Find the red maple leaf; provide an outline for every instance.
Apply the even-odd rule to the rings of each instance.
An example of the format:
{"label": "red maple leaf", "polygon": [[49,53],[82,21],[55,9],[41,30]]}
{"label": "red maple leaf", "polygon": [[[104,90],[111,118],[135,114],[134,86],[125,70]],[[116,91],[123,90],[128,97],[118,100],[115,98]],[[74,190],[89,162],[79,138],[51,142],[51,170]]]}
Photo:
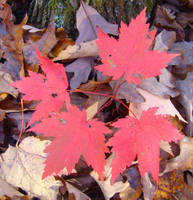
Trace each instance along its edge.
{"label": "red maple leaf", "polygon": [[157,31],[153,31],[149,32],[149,27],[146,23],[145,12],[145,8],[136,18],[136,19],[131,21],[129,27],[123,23],[121,23],[120,35],[118,40],[111,38],[107,35],[98,29],[98,39],[96,42],[99,48],[103,64],[95,67],[98,70],[104,73],[104,75],[113,76],[114,79],[117,79],[124,74],[128,82],[140,83],[140,78],[148,78],[159,75],[161,73],[160,70],[166,67],[169,62],[177,55],[175,54],[169,54],[166,52],[150,51],[149,49],[156,32]]}
{"label": "red maple leaf", "polygon": [[49,152],[49,154],[46,161],[46,165],[43,177],[45,177],[55,172],[56,174],[66,167],[69,173],[73,169],[75,165],[78,161],[81,155],[83,155],[88,165],[91,165],[103,180],[103,174],[105,163],[105,156],[104,152],[108,152],[108,149],[105,145],[105,140],[104,133],[110,132],[103,122],[100,122],[95,119],[91,121],[86,121],[86,110],[81,111],[75,106],[67,105],[68,112],[64,112],[58,113],[49,118],[43,120],[38,124],[30,129],[30,130],[42,133],[46,136],[52,136],[55,138],[50,145],[46,148],[46,152]]}
{"label": "red maple leaf", "polygon": [[167,142],[176,141],[183,137],[178,131],[168,120],[169,116],[165,118],[161,115],[155,115],[157,108],[152,108],[146,111],[143,111],[139,120],[130,116],[119,120],[113,124],[116,128],[120,128],[113,138],[106,144],[110,146],[113,146],[113,150],[115,157],[112,163],[112,180],[114,181],[117,176],[125,169],[125,167],[130,165],[137,155],[138,158],[139,170],[142,177],[144,176],[146,172],[151,172],[152,176],[156,182],[158,182],[159,168],[160,143],[160,140],[167,141]]}
{"label": "red maple leaf", "polygon": [[33,114],[31,119],[30,120],[29,124],[31,124],[35,122],[35,121],[39,121],[40,119],[48,117],[53,112],[58,112],[63,107],[64,101],[70,102],[69,101],[69,95],[66,90],[68,86],[68,83],[66,75],[64,66],[60,64],[56,64],[54,63],[49,59],[45,57],[41,56],[40,52],[36,50],[38,59],[39,59],[41,66],[41,67],[43,71],[46,75],[39,74],[31,71],[29,71],[29,77],[25,77],[18,81],[12,83],[11,85],[19,89],[19,91],[26,95],[22,98],[25,100],[30,100],[28,101],[34,100],[41,101],[39,105],[36,107],[36,111]]}

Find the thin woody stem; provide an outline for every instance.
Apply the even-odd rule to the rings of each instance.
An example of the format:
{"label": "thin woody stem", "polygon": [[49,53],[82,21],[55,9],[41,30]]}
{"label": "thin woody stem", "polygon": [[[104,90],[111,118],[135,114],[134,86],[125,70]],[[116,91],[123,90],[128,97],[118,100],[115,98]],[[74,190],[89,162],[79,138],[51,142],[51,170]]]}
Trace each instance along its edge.
{"label": "thin woody stem", "polygon": [[22,121],[20,133],[18,139],[16,143],[16,147],[18,147],[19,142],[21,138],[23,132],[24,118],[24,112],[23,99],[21,99],[21,105],[22,117]]}
{"label": "thin woody stem", "polygon": [[116,99],[116,95],[118,90],[120,87],[122,80],[124,76],[124,72],[123,75],[122,75],[118,85],[115,92],[111,98],[110,96],[111,99],[104,104],[93,116],[92,118],[93,118],[101,111],[106,107],[110,105],[111,104],[113,100],[117,100],[118,102],[118,99]]}
{"label": "thin woody stem", "polygon": [[99,108],[99,109],[90,119],[94,118],[96,115],[106,107],[110,105],[112,101],[112,97],[111,99],[104,104],[104,105]]}
{"label": "thin woody stem", "polygon": [[118,89],[119,89],[122,82],[122,80],[124,76],[125,73],[122,74],[124,75],[122,75],[118,85],[115,92],[113,96],[114,99],[116,99],[116,95],[118,91]]}
{"label": "thin woody stem", "polygon": [[116,99],[119,103],[121,103],[124,107],[128,109],[129,113],[130,111],[131,113],[134,117],[134,118],[138,119],[136,115],[134,113],[122,100]]}
{"label": "thin woody stem", "polygon": [[92,94],[96,95],[105,96],[111,98],[113,98],[113,95],[109,95],[107,94],[94,92],[82,90],[80,89],[77,89],[73,90],[67,90],[67,91],[75,93],[73,92],[81,92],[87,94]]}
{"label": "thin woody stem", "polygon": [[122,80],[124,76],[124,73],[121,78],[114,94],[112,95],[105,94],[101,93],[86,91],[79,89],[72,90],[68,90],[66,91],[73,92],[81,92],[85,94],[91,94],[105,96],[110,98],[112,98],[108,101],[101,107],[100,108],[93,116],[92,118],[93,118],[101,111],[106,107],[110,105],[112,102],[112,100],[116,100],[117,101],[125,107],[134,117],[134,118],[138,119],[136,115],[134,113],[123,101],[116,98],[116,94],[118,90],[120,87]]}

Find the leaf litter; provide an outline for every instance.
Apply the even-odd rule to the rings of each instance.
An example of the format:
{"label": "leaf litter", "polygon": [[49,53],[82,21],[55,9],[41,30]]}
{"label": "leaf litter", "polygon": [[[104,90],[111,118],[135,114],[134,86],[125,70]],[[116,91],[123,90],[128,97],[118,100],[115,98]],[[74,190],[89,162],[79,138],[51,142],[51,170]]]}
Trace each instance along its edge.
{"label": "leaf litter", "polygon": [[[28,107],[30,100],[35,100],[39,102],[33,115],[38,112],[38,108],[44,101],[50,103],[43,104],[42,111],[29,124],[36,122],[30,129],[48,136],[52,143],[46,147],[44,145],[36,148],[34,140],[38,139],[35,137],[27,137],[26,133],[20,145],[16,147],[9,146],[7,150],[4,145],[6,143],[6,136],[1,144],[0,150],[5,153],[1,154],[1,169],[2,188],[9,187],[11,192],[6,194],[2,193],[1,195],[9,195],[11,198],[19,193],[14,189],[19,187],[31,197],[36,196],[41,199],[56,199],[56,195],[66,195],[61,193],[60,189],[62,184],[56,181],[53,175],[51,177],[52,181],[49,189],[35,188],[38,183],[41,185],[47,178],[41,179],[42,174],[47,176],[54,173],[61,175],[66,173],[66,170],[62,170],[64,167],[68,168],[68,172],[73,172],[65,177],[64,180],[69,180],[73,173],[76,174],[76,177],[82,177],[83,181],[90,186],[88,188],[92,190],[92,186],[87,183],[90,171],[84,172],[89,166],[77,170],[78,165],[80,167],[80,155],[82,155],[87,163],[101,176],[95,175],[96,180],[92,180],[103,194],[100,199],[124,199],[130,195],[130,199],[138,199],[142,193],[145,199],[169,199],[174,196],[179,198],[189,197],[191,199],[190,187],[182,177],[188,171],[190,177],[192,176],[192,164],[190,158],[192,153],[191,137],[185,137],[179,142],[180,153],[179,156],[170,152],[173,150],[169,142],[164,145],[157,142],[157,153],[153,158],[158,160],[160,147],[170,154],[171,159],[163,161],[166,163],[165,169],[159,174],[159,161],[153,164],[152,157],[148,167],[146,162],[139,160],[148,154],[141,155],[139,151],[137,161],[134,155],[132,161],[127,162],[115,174],[113,166],[109,175],[113,176],[113,179],[121,179],[120,183],[118,180],[113,183],[108,177],[103,176],[102,167],[98,168],[95,158],[89,161],[85,147],[84,153],[79,152],[76,159],[73,163],[68,162],[64,164],[63,159],[67,158],[65,152],[68,152],[67,154],[74,155],[70,153],[73,152],[76,154],[75,145],[71,147],[71,152],[65,151],[65,152],[59,152],[63,150],[59,150],[56,156],[51,156],[57,148],[52,146],[57,139],[62,138],[64,126],[67,132],[71,129],[74,134],[76,131],[72,125],[77,120],[75,117],[76,110],[80,118],[80,123],[86,124],[86,128],[92,130],[93,127],[89,125],[95,122],[102,124],[102,122],[97,122],[97,119],[92,119],[92,115],[101,120],[107,119],[109,128],[105,126],[105,136],[102,133],[103,143],[106,149],[106,144],[112,146],[111,152],[121,151],[121,149],[116,150],[116,143],[118,140],[114,139],[119,136],[121,130],[117,130],[112,127],[128,118],[133,118],[132,120],[136,121],[130,128],[132,127],[135,133],[138,129],[143,130],[136,125],[139,121],[134,118],[132,105],[138,103],[140,105],[150,103],[149,107],[158,107],[158,101],[163,101],[161,114],[163,114],[163,120],[166,120],[165,114],[176,115],[182,121],[188,121],[182,125],[188,130],[183,133],[192,136],[192,98],[191,99],[192,61],[190,52],[191,52],[191,37],[186,30],[187,27],[191,27],[190,21],[183,12],[184,18],[180,18],[178,5],[173,13],[174,8],[172,4],[160,5],[154,22],[155,27],[161,27],[162,33],[155,37],[154,51],[149,51],[149,48],[154,38],[155,30],[149,32],[149,25],[143,24],[144,29],[150,37],[145,39],[147,42],[148,51],[145,53],[169,56],[164,65],[155,73],[153,71],[147,76],[142,69],[136,72],[139,73],[137,77],[134,70],[129,76],[122,68],[119,76],[115,69],[112,73],[106,73],[107,76],[120,77],[123,73],[126,73],[124,81],[120,80],[103,79],[108,81],[102,83],[106,86],[99,87],[101,83],[92,87],[89,90],[79,89],[82,83],[87,83],[87,81],[101,81],[102,79],[97,74],[99,73],[95,70],[100,68],[103,71],[102,66],[108,63],[103,62],[106,58],[104,56],[111,52],[112,55],[107,59],[112,68],[121,66],[112,62],[123,60],[120,58],[125,52],[119,56],[111,52],[111,45],[109,43],[109,52],[108,51],[101,54],[101,50],[104,47],[99,45],[99,54],[101,56],[103,64],[93,68],[96,65],[94,61],[98,55],[98,51],[94,51],[95,54],[88,58],[79,58],[70,65],[66,65],[67,76],[70,72],[74,73],[74,78],[68,77],[70,89],[75,89],[72,91],[69,89],[67,78],[64,75],[66,73],[62,65],[55,64],[39,54],[28,55],[30,49],[35,52],[33,45],[36,45],[36,48],[39,49],[42,55],[53,58],[60,54],[64,49],[73,44],[64,31],[60,30],[64,34],[63,39],[60,39],[58,30],[55,33],[54,26],[50,24],[47,29],[37,29],[34,27],[24,27],[23,32],[21,28],[26,23],[25,20],[17,27],[9,22],[8,29],[19,28],[19,35],[16,35],[15,44],[18,47],[16,50],[13,47],[11,50],[3,43],[4,46],[0,46],[1,70],[11,75],[11,79],[16,80],[28,73],[30,75],[13,84],[15,84],[31,78],[30,77],[37,78],[30,82],[28,86],[25,83],[18,85],[19,91],[25,94],[31,94],[30,90],[37,91],[30,97],[24,101],[24,112],[33,112]],[[83,2],[77,14],[79,21],[76,24],[80,34],[76,42],[77,45],[84,41],[92,41],[96,39],[96,26],[107,33],[117,35],[117,25],[108,23],[95,10]],[[9,178],[10,169],[14,166],[14,170],[23,173],[22,170],[29,170],[31,172],[31,161],[33,164],[40,167],[41,172],[37,171],[36,167],[32,170],[36,177],[31,179],[27,173],[26,176],[20,176],[21,180],[16,177],[15,179]],[[67,187],[69,193],[74,193],[74,197],[68,195],[68,198],[84,199],[96,199],[97,193],[90,195],[76,186],[73,190],[71,186]],[[90,104],[81,103],[79,106],[80,101],[73,101],[80,108],[88,111],[73,109],[68,97],[69,93],[77,93],[76,97],[84,99],[82,102],[85,102],[85,98],[90,99]],[[1,95],[0,107],[12,96],[17,97],[19,93],[9,85],[12,88],[5,89]],[[30,148],[43,153],[43,160],[29,159],[26,162]],[[111,38],[103,33],[104,38],[100,39],[102,33],[100,31],[97,41],[107,38],[102,42],[107,44],[108,39],[119,45],[119,41],[124,41],[125,38],[121,37],[124,32],[122,31],[118,40]],[[177,133],[177,129],[165,132],[163,130],[162,134],[175,141],[183,137]],[[138,188],[134,187],[133,180],[140,176],[144,180],[143,176],[147,177],[147,172],[149,176],[145,183],[146,187],[142,188],[139,183]],[[130,23],[130,33],[135,29],[135,23],[146,22],[144,12]],[[163,192],[164,176],[172,177],[172,181],[168,181],[168,185],[174,185],[172,190]],[[16,70],[11,63],[12,50],[15,50],[15,55],[19,54],[23,49],[24,57],[16,56],[16,63],[19,63]],[[5,7],[9,12],[0,11],[0,15],[2,15],[4,20],[6,17],[11,19],[11,10],[5,2],[1,2],[1,6]],[[9,37],[10,32],[7,31],[5,24],[8,22],[2,21],[1,23],[2,31],[0,36]],[[158,129],[146,133],[151,135],[148,140],[153,140],[152,144],[155,142],[156,134],[158,138],[159,132]],[[150,125],[145,124],[143,129],[146,130],[145,127],[149,127],[148,130],[153,129],[151,122],[157,119],[162,115],[154,115],[154,117],[149,117]],[[131,111],[128,117],[127,114],[121,115],[119,110],[122,104]],[[134,175],[124,175],[128,169],[140,168]],[[137,55],[141,58],[140,53],[132,54],[133,63],[138,63]],[[27,145],[25,153],[22,152],[21,147],[28,139],[30,144]],[[60,65],[61,79],[57,80],[57,70],[53,71]],[[105,166],[105,155],[101,157],[96,153],[100,161],[102,159],[101,166]],[[46,90],[44,96],[39,95],[40,85]],[[159,189],[152,195],[151,188],[155,188],[157,181]],[[58,162],[62,163],[56,171],[55,158],[58,157]],[[23,163],[21,164],[18,155],[24,159],[25,168],[23,169]],[[71,139],[69,134],[67,141],[62,139],[61,144],[68,144],[68,139]],[[55,119],[60,123],[53,128],[53,120]],[[14,159],[7,159],[7,154],[17,159],[13,165]],[[129,30],[128,27],[122,23],[121,29]],[[21,47],[22,38],[25,34],[24,47]],[[3,112],[9,112],[8,107],[3,106]],[[96,150],[92,144],[90,145],[91,153]],[[98,95],[102,97],[101,99],[93,98],[93,95]],[[59,102],[56,99],[60,98],[64,100],[60,102],[58,107],[56,105]],[[54,196],[47,195],[50,188]],[[149,97],[139,91],[149,92]],[[50,74],[44,67],[50,66]],[[90,28],[85,35],[85,26]],[[125,150],[126,157],[129,158],[128,150]],[[67,119],[72,118],[72,122],[68,124]],[[179,40],[189,38],[184,43]],[[37,88],[29,85],[37,83]],[[169,134],[175,132],[177,134],[175,137]],[[85,143],[86,139],[83,139],[79,144]],[[59,89],[55,85],[61,82]],[[59,130],[56,136],[53,130]],[[165,68],[169,62],[170,66],[165,70]],[[109,150],[105,150],[107,152],[106,156],[109,156]],[[44,73],[34,73],[42,70]],[[104,88],[109,88],[106,94]],[[153,110],[146,112],[147,116]],[[170,169],[171,175],[168,175],[168,169]],[[182,187],[174,186],[180,183]],[[170,17],[172,24],[167,21]],[[173,102],[179,106],[175,108]],[[81,115],[84,115],[84,120],[82,121]],[[84,12],[84,7],[87,10],[87,14]],[[155,103],[152,103],[152,99],[155,98]],[[173,31],[167,29],[168,25]],[[122,67],[126,69],[127,63]],[[180,164],[183,159],[184,166]],[[37,151],[34,158],[38,157]],[[39,68],[39,62],[43,65]],[[145,80],[145,77],[153,77]],[[134,83],[128,83],[131,79]],[[3,127],[3,131],[9,127]],[[45,152],[49,152],[48,158]],[[64,154],[63,159],[59,155]],[[114,158],[113,162],[120,158]],[[130,147],[132,152],[135,148]],[[180,197],[179,191],[183,193]],[[90,24],[89,19],[91,19],[92,25]],[[123,42],[122,47],[126,48]],[[67,59],[74,59],[73,56]],[[25,71],[24,70],[30,70],[35,72]],[[112,133],[107,134],[111,129]],[[66,58],[59,59],[65,61]],[[56,77],[51,76],[55,73]],[[137,41],[133,43],[136,46]],[[168,104],[171,109],[168,110]],[[23,112],[18,109],[17,112]],[[168,124],[171,127],[175,125]],[[141,138],[146,137],[143,134]],[[93,141],[93,144],[99,140]],[[111,194],[105,193],[111,191]],[[23,87],[25,91],[21,91]],[[112,101],[118,102],[114,104]],[[41,189],[44,191],[39,193]],[[40,143],[46,142],[43,140]],[[110,140],[106,143],[105,140]],[[178,170],[177,175],[175,170]],[[140,38],[144,37],[142,34]],[[37,135],[38,133],[31,133]],[[145,111],[141,114],[144,115]],[[89,121],[86,120],[87,116]]]}

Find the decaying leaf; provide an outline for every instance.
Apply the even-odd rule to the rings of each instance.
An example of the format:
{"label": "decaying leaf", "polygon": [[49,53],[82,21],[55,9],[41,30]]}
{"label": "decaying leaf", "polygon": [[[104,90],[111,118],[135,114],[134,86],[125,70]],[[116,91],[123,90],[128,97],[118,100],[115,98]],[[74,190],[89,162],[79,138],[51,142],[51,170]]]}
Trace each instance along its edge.
{"label": "decaying leaf", "polygon": [[185,34],[183,29],[181,25],[176,21],[176,17],[175,12],[176,10],[174,6],[166,6],[169,4],[165,4],[167,5],[158,6],[156,10],[156,15],[154,21],[155,26],[160,27],[160,26],[166,29],[174,30],[175,32],[175,29],[179,38],[183,39],[185,38]]}
{"label": "decaying leaf", "polygon": [[154,50],[165,51],[169,50],[175,41],[176,39],[176,32],[172,31],[168,31],[164,29],[164,30],[157,35],[155,39],[155,41]]}
{"label": "decaying leaf", "polygon": [[15,188],[10,184],[9,184],[5,181],[1,179],[1,176],[0,179],[0,198],[1,200],[1,196],[6,195],[10,197],[12,197],[16,195],[19,196],[23,196],[21,193],[16,190],[16,188]]}
{"label": "decaying leaf", "polygon": [[174,158],[169,160],[163,173],[162,174],[169,172],[175,169],[179,169],[183,171],[188,170],[192,170],[193,168],[193,138],[185,136],[180,142],[180,152],[179,156],[178,156]]}
{"label": "decaying leaf", "polygon": [[75,61],[66,67],[66,71],[69,72],[73,72],[74,74],[73,78],[70,81],[70,85],[71,89],[74,89],[79,87],[81,83],[87,82],[89,75],[91,71],[91,66],[95,65],[94,64],[94,60],[93,57],[89,57],[87,58],[80,58]]}
{"label": "decaying leaf", "polygon": [[26,67],[30,70],[33,71],[38,71],[39,67],[39,61],[36,55],[36,53],[34,47],[35,47],[43,54],[41,55],[47,56],[48,54],[57,42],[55,34],[55,28],[54,23],[50,24],[49,24],[45,32],[41,38],[37,41],[32,44],[30,42],[29,44],[24,46],[23,48],[23,52],[25,60]]}
{"label": "decaying leaf", "polygon": [[84,57],[97,56],[99,54],[99,50],[96,44],[95,40],[91,41],[85,42],[82,42],[79,44],[71,46],[69,46],[64,50],[60,52],[58,56],[53,59],[53,61],[57,61],[62,60],[71,59]]}
{"label": "decaying leaf", "polygon": [[[96,10],[91,7],[87,5],[82,1],[81,0],[81,5],[76,15],[77,23],[76,25],[79,31],[79,35],[76,41],[76,44],[80,44],[81,42],[85,42],[95,40],[97,37],[97,33],[96,28],[99,27],[106,33],[111,33],[109,34],[117,35],[118,33],[118,27],[117,25],[108,23]],[[72,72],[74,73],[74,77],[70,80],[70,83],[71,89],[77,88],[81,85],[79,84],[86,82],[94,64],[94,57],[90,57],[86,58],[80,58],[72,63],[66,67],[66,71],[68,72]],[[86,32],[84,31],[87,30]]]}
{"label": "decaying leaf", "polygon": [[140,89],[141,88],[151,93],[152,94],[159,96],[164,98],[175,97],[179,95],[179,92],[175,89],[176,85],[175,84],[174,77],[169,75],[170,73],[166,71],[168,70],[162,69],[162,74],[158,77],[160,77],[160,81],[159,81],[154,77],[147,79],[142,80],[140,85]]}
{"label": "decaying leaf", "polygon": [[42,181],[42,176],[44,169],[44,163],[46,159],[46,155],[43,150],[49,145],[50,141],[46,140],[41,141],[40,139],[33,137],[26,137],[21,143],[18,148],[10,146],[9,147],[6,152],[2,154],[4,161],[0,160],[0,178],[9,184],[15,187],[19,187],[26,191],[31,197],[35,196],[43,199],[50,200],[56,199],[56,194],[57,196],[59,186],[61,185],[59,182],[55,181],[54,177],[48,177]]}
{"label": "decaying leaf", "polygon": [[99,185],[105,197],[105,200],[110,200],[110,198],[114,196],[114,194],[125,191],[126,189],[130,188],[130,185],[128,181],[124,182],[121,181],[115,182],[112,184],[111,183],[111,176],[112,178],[111,171],[112,170],[111,165],[110,167],[113,157],[114,156],[110,156],[106,161],[106,164],[104,174],[104,181],[101,181],[99,178],[99,177],[95,171],[92,171],[90,174],[95,180]]}
{"label": "decaying leaf", "polygon": [[69,193],[73,193],[75,197],[76,200],[91,200],[88,196],[78,189],[66,181],[65,183]]}
{"label": "decaying leaf", "polygon": [[65,32],[63,28],[59,27],[61,28],[57,28],[55,35],[56,34],[57,43],[52,49],[49,55],[53,57],[55,57],[59,55],[62,50],[64,50],[69,47],[74,45],[75,43],[72,39],[68,37],[67,33]]}
{"label": "decaying leaf", "polygon": [[193,41],[188,42],[186,41],[182,42],[177,42],[172,45],[171,51],[177,53],[181,54],[180,55],[173,59],[171,63],[170,61],[170,64],[176,65],[182,68],[182,67],[186,67],[192,64],[193,64],[193,56],[192,52],[193,46]]}
{"label": "decaying leaf", "polygon": [[143,178],[142,177],[143,192],[144,200],[153,200],[153,199],[155,195],[156,190],[156,186],[152,183],[150,177],[148,173],[147,172]]}
{"label": "decaying leaf", "polygon": [[158,107],[156,114],[160,114],[165,115],[165,114],[170,115],[175,117],[175,115],[178,116],[179,119],[183,121],[185,121],[181,116],[179,112],[176,109],[171,102],[169,98],[163,98],[152,94],[140,88],[135,89],[145,98],[145,102],[144,103],[136,104],[131,104],[131,109],[138,117],[142,114],[141,113],[143,110],[147,110],[152,107]]}
{"label": "decaying leaf", "polygon": [[86,109],[87,115],[87,120],[93,119],[92,118],[97,112],[101,106],[105,104],[109,98],[110,97],[98,96],[94,95],[96,96],[95,102]]}
{"label": "decaying leaf", "polygon": [[[170,172],[165,174],[161,177],[159,179],[159,183],[158,188],[155,195],[154,200],[158,200],[162,199],[163,200],[167,200],[180,199],[185,200],[186,195],[184,194],[183,194],[185,189],[187,188],[187,185],[184,179],[183,173],[180,171],[175,169]],[[178,196],[176,195],[181,194],[181,198],[176,197]],[[188,200],[190,200],[193,198],[188,198]]]}
{"label": "decaying leaf", "polygon": [[1,17],[0,26],[0,70],[10,74],[14,80],[19,80],[20,78],[20,72],[23,76],[23,57],[22,52],[23,42],[22,37],[23,31],[22,27],[27,21],[27,16],[25,17],[21,23],[22,24],[14,25],[12,18],[12,12],[10,7],[8,4],[0,2],[0,19]]}
{"label": "decaying leaf", "polygon": [[[116,97],[118,99],[126,99],[127,102],[130,103],[128,102],[140,103],[144,102],[144,100],[143,96],[139,93],[138,93],[136,89],[136,85],[133,83],[129,83],[126,81],[124,81],[120,86],[117,92]],[[119,80],[120,82],[119,78],[118,80],[114,80],[110,82],[110,86],[112,87],[114,94],[119,84]]]}
{"label": "decaying leaf", "polygon": [[185,109],[186,113],[186,117],[188,122],[188,128],[186,132],[188,136],[193,136],[193,72],[188,72],[186,78],[183,80],[178,80],[177,83],[177,88],[180,92],[180,94],[179,98],[181,103]]}
{"label": "decaying leaf", "polygon": [[3,100],[4,99],[2,95],[3,94],[9,94],[15,97],[19,96],[18,95],[18,91],[13,87],[9,85],[9,84],[13,82],[11,75],[7,73],[0,71],[0,100]]}
{"label": "decaying leaf", "polygon": [[33,26],[29,25],[24,25],[22,26],[23,30],[26,30],[30,32],[30,33],[41,32],[42,30],[43,29],[39,29]]}
{"label": "decaying leaf", "polygon": [[[109,23],[93,8],[89,6],[82,1],[79,9],[76,14],[77,24],[76,24],[79,31],[79,35],[76,41],[77,44],[81,43],[79,42],[83,42],[90,41],[96,39],[97,35],[97,30],[96,28],[98,27],[106,33],[112,34],[113,35],[117,35],[118,33],[118,25]],[[86,13],[85,11],[86,9]]]}

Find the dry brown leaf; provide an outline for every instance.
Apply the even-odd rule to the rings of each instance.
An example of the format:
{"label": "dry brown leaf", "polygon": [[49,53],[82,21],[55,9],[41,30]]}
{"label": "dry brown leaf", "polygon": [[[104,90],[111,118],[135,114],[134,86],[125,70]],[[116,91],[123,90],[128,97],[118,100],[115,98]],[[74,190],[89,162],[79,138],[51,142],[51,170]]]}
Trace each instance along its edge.
{"label": "dry brown leaf", "polygon": [[177,37],[180,37],[181,40],[185,39],[185,34],[183,28],[180,24],[176,22],[176,18],[175,13],[176,9],[175,7],[171,5],[165,4],[166,5],[159,6],[157,7],[156,14],[154,21],[155,26],[160,27],[167,29],[173,30],[177,32]]}
{"label": "dry brown leaf", "polygon": [[[110,81],[108,80],[103,81],[105,82],[101,81],[90,81],[87,83],[81,85],[80,88],[81,90],[85,91],[85,94],[89,97],[86,102],[86,105],[87,119],[91,119],[97,112],[104,103],[110,98],[102,95],[96,95],[98,94],[96,93],[101,93],[109,95],[112,95],[112,91],[111,87],[107,84],[106,83]],[[87,90],[89,92],[95,92],[96,94],[87,94]]]}
{"label": "dry brown leaf", "polygon": [[63,28],[58,28],[55,34],[56,34],[57,43],[53,48],[49,55],[53,57],[54,57],[58,56],[61,52],[61,51],[65,49],[69,46],[72,46],[76,43],[70,38],[68,38],[68,36],[66,32],[65,32]]}
{"label": "dry brown leaf", "polygon": [[23,56],[22,52],[23,44],[23,38],[22,40],[23,31],[22,27],[27,21],[27,16],[25,17],[21,23],[22,24],[14,25],[12,18],[12,13],[11,9],[8,4],[6,4],[0,3],[0,16],[1,20],[0,25],[1,32],[0,37],[0,58],[1,60],[0,65],[1,71],[7,72],[8,73],[16,80],[20,79],[20,75],[22,76],[24,75],[23,62]]}
{"label": "dry brown leaf", "polygon": [[135,191],[133,188],[129,187],[127,188],[123,191],[119,193],[119,196],[121,200],[138,200],[140,198],[142,191],[140,188],[137,188]]}
{"label": "dry brown leaf", "polygon": [[87,120],[93,119],[91,118],[94,117],[94,116],[102,105],[106,103],[105,102],[110,98],[102,96],[98,96],[95,98],[97,98],[95,102],[86,109],[87,116]]}
{"label": "dry brown leaf", "polygon": [[[136,89],[136,85],[133,83],[128,83],[127,81],[123,81],[118,89],[117,93],[116,94],[116,98],[119,99],[126,99],[127,102],[140,103],[144,102],[144,100],[143,96],[138,93]],[[120,80],[118,79],[119,80],[114,80],[110,82],[110,86],[111,86],[114,93],[115,93],[116,90],[119,84]]]}
{"label": "dry brown leaf", "polygon": [[161,70],[162,74],[159,77],[159,82],[156,77],[148,78],[149,79],[144,79],[141,81],[140,88],[141,88],[157,96],[164,98],[175,97],[179,95],[179,92],[175,89],[176,85],[175,83],[175,79],[168,70],[164,69]]}
{"label": "dry brown leaf", "polygon": [[4,99],[7,95],[4,94],[9,94],[15,97],[15,99],[18,95],[18,91],[13,87],[9,85],[9,84],[13,82],[11,75],[7,73],[0,71],[0,101]]}
{"label": "dry brown leaf", "polygon": [[47,56],[48,54],[56,44],[57,42],[57,40],[55,34],[55,28],[54,23],[50,24],[49,24],[45,32],[40,39],[32,44],[29,44],[23,47],[23,51],[26,67],[28,70],[35,71],[37,72],[39,68],[39,61],[37,58],[36,53],[34,47],[35,47],[40,51],[43,56]]}
{"label": "dry brown leaf", "polygon": [[176,57],[170,62],[170,64],[175,65],[177,65],[181,67],[182,69],[182,67],[186,67],[193,64],[193,56],[192,52],[193,46],[193,41],[188,42],[186,41],[182,42],[177,42],[172,45],[171,52],[175,53],[179,53],[181,55]]}
{"label": "dry brown leaf", "polygon": [[[93,40],[97,38],[97,31],[96,27],[99,27],[103,32],[108,33],[114,35],[118,35],[118,27],[116,24],[112,24],[106,21],[104,17],[103,17],[93,8],[84,3],[84,1],[81,1],[81,4],[76,14],[76,24],[79,31],[79,35],[76,41],[76,44],[79,44],[80,42],[84,42]],[[85,11],[86,9],[86,13]]]}
{"label": "dry brown leaf", "polygon": [[[174,171],[165,174],[161,177],[159,179],[159,183],[158,188],[155,195],[154,200],[171,200],[178,199],[177,197],[178,193],[183,194],[184,189],[188,186],[187,185],[185,182],[184,178],[183,173],[177,170],[172,170]],[[180,199],[184,200],[184,197],[183,197],[178,200],[180,200]],[[189,200],[191,200],[190,198]]]}
{"label": "dry brown leaf", "polygon": [[83,42],[78,45],[69,46],[64,50],[60,52],[58,56],[53,59],[53,61],[63,60],[70,59],[78,58],[82,57],[97,56],[99,54],[99,50],[96,44],[95,40],[87,42]]}

